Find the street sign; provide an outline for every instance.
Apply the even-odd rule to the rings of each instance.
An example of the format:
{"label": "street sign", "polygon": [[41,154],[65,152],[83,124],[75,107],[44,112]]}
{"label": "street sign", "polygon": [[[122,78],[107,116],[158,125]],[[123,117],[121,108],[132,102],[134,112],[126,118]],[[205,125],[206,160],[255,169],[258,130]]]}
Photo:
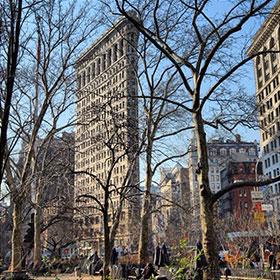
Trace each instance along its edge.
{"label": "street sign", "polygon": [[254,212],[254,220],[259,223],[262,224],[266,221],[265,220],[264,213],[262,212]]}
{"label": "street sign", "polygon": [[269,212],[273,211],[273,205],[271,204],[263,204],[261,205],[262,211],[266,211]]}
{"label": "street sign", "polygon": [[261,202],[255,202],[255,204],[254,208],[255,212],[261,212],[262,210]]}
{"label": "street sign", "polygon": [[263,193],[259,191],[251,191],[251,195],[252,201],[262,201],[263,199]]}

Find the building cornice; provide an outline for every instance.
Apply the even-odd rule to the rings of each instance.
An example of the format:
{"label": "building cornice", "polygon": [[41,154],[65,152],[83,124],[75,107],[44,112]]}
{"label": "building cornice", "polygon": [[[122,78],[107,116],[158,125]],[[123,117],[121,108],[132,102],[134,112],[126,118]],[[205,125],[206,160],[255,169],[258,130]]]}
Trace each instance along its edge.
{"label": "building cornice", "polygon": [[271,35],[275,29],[275,27],[279,24],[280,20],[280,0],[278,0],[276,4],[264,22],[259,30],[254,37],[251,45],[247,51],[247,55],[250,56],[259,51],[265,44],[267,40]]}
{"label": "building cornice", "polygon": [[118,21],[114,23],[112,27],[108,29],[98,37],[100,38],[98,39],[79,56],[75,63],[75,68],[77,68],[84,62],[88,60],[90,56],[92,56],[98,46],[100,45],[108,39],[112,33],[117,32],[118,32],[119,28],[125,23],[126,19],[127,18],[121,17]]}
{"label": "building cornice", "polygon": [[[122,26],[126,24],[128,20],[123,16],[122,16],[112,24],[111,28],[107,29],[106,31],[101,34],[97,40],[93,42],[93,44],[88,47],[77,59],[75,63],[75,67],[76,69],[82,64],[90,58],[98,47],[98,46],[107,41],[113,33],[120,32]],[[129,14],[133,17],[137,18],[136,14],[133,12],[129,12]]]}

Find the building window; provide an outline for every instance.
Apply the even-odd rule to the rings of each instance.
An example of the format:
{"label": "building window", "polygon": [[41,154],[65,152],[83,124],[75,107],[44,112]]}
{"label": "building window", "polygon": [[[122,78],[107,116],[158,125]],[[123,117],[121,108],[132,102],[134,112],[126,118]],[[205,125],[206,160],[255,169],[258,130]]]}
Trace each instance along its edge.
{"label": "building window", "polygon": [[252,156],[256,155],[256,152],[254,148],[250,148],[249,151],[249,155],[253,155]]}
{"label": "building window", "polygon": [[239,153],[244,154],[246,153],[246,150],[244,148],[240,148],[239,151]]}
{"label": "building window", "polygon": [[90,74],[90,67],[88,67],[87,70],[87,83],[91,82],[90,81],[90,77],[91,79]]}
{"label": "building window", "polygon": [[102,70],[103,72],[106,68],[106,54],[103,54],[102,59]]}
{"label": "building window", "polygon": [[120,41],[119,52],[121,58],[124,54],[124,41],[122,38]]}
{"label": "building window", "polygon": [[209,153],[210,156],[216,156],[217,154],[217,150],[215,149],[211,149]]}
{"label": "building window", "polygon": [[107,55],[107,66],[108,68],[111,64],[112,55],[112,51],[113,50],[109,49]]}
{"label": "building window", "polygon": [[113,47],[113,62],[117,61],[118,57],[118,47],[116,43]]}
{"label": "building window", "polygon": [[257,56],[256,61],[257,67],[261,66],[260,65],[260,56]]}
{"label": "building window", "polygon": [[95,77],[95,64],[94,62],[91,66],[91,71],[92,79],[96,78]]}
{"label": "building window", "polygon": [[86,82],[86,75],[85,71],[83,71],[82,76],[82,86],[85,86]]}
{"label": "building window", "polygon": [[79,90],[81,87],[81,75],[78,75],[77,80],[77,84]]}
{"label": "building window", "polygon": [[97,63],[96,75],[99,75],[100,74],[101,64],[101,60],[102,59],[98,58]]}

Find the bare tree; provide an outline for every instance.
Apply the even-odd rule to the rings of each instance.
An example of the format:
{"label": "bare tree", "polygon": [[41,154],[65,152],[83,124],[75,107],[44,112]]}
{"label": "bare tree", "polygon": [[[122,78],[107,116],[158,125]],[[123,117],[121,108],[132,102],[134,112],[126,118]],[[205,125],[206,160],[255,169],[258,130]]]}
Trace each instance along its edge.
{"label": "bare tree", "polygon": [[[61,137],[52,137],[45,143],[40,143],[39,138],[36,145],[41,147],[36,150],[35,172],[33,178],[36,177],[32,187],[33,197],[30,203],[34,209],[34,243],[33,262],[35,271],[40,268],[42,246],[41,243],[41,236],[42,232],[49,237],[51,233],[55,233],[56,238],[61,238],[60,243],[67,243],[71,237],[73,216],[74,184],[74,177],[70,171],[74,166],[74,134],[62,133]],[[63,228],[59,229],[63,223]],[[67,235],[63,234],[68,231]],[[54,219],[56,217],[59,219]]]}
{"label": "bare tree", "polygon": [[[187,153],[170,144],[177,139],[184,138],[186,132],[192,128],[191,122],[188,116],[182,114],[182,110],[178,105],[169,103],[166,99],[179,101],[182,84],[177,78],[177,72],[172,65],[168,66],[168,62],[162,52],[156,53],[153,45],[144,37],[137,48],[139,60],[139,68],[137,77],[140,91],[137,98],[141,108],[140,113],[140,123],[144,124],[144,127],[139,127],[144,131],[145,139],[145,144],[142,155],[144,159],[145,169],[144,183],[141,213],[141,223],[138,253],[139,263],[146,264],[149,259],[149,245],[151,234],[150,224],[152,209],[152,189],[154,177],[158,172],[160,167],[170,162],[181,160]],[[165,68],[161,67],[165,64]]]}
{"label": "bare tree", "polygon": [[[4,3],[0,5],[1,20],[0,31],[0,44],[1,52],[8,54],[3,60],[3,56],[1,60],[6,62],[6,67],[1,64],[1,94],[0,113],[1,123],[0,146],[0,185],[2,182],[4,171],[7,141],[8,137],[8,127],[14,89],[15,77],[17,68],[19,52],[20,52],[20,44],[21,26],[24,20],[23,18],[23,6],[22,1],[8,1],[8,3]],[[7,39],[7,45],[5,42]]]}
{"label": "bare tree", "polygon": [[[213,208],[216,201],[225,193],[232,189],[244,186],[255,185],[264,185],[279,180],[279,176],[266,182],[244,182],[234,184],[215,194],[211,192],[209,185],[207,147],[205,125],[215,127],[222,126],[231,130],[236,127],[236,123],[249,123],[250,117],[243,118],[240,109],[246,105],[246,96],[236,99],[236,93],[241,94],[240,81],[240,72],[245,64],[263,52],[259,52],[246,57],[245,51],[247,46],[246,31],[249,23],[254,21],[258,16],[269,13],[273,1],[237,1],[228,5],[222,12],[215,15],[211,12],[211,4],[215,4],[215,1],[148,1],[144,2],[121,0],[115,1],[118,11],[133,23],[136,28],[165,56],[178,72],[178,76],[182,82],[187,100],[192,102],[184,104],[172,100],[168,101],[185,109],[187,113],[192,115],[198,158],[197,174],[200,203],[200,218],[204,252],[208,263],[208,269],[204,271],[204,279],[216,279],[219,274],[217,262],[218,258],[214,225]],[[138,21],[129,13],[131,9],[138,15]],[[211,109],[217,111],[211,114]],[[164,40],[167,35],[169,40]]]}
{"label": "bare tree", "polygon": [[[20,271],[22,260],[22,242],[21,237],[22,233],[23,209],[32,192],[32,187],[35,183],[37,167],[36,163],[38,138],[47,142],[52,136],[73,124],[74,118],[68,118],[71,107],[74,103],[75,76],[73,67],[75,58],[83,48],[86,40],[90,39],[100,22],[97,17],[93,24],[87,9],[89,3],[78,4],[73,1],[69,2],[52,0],[50,1],[40,1],[37,6],[31,5],[28,10],[28,28],[34,31],[29,38],[28,43],[20,45],[22,56],[15,79],[14,97],[10,106],[11,110],[9,128],[10,133],[9,146],[5,147],[5,154],[10,156],[6,159],[5,176],[10,192],[13,210],[12,256],[11,267],[12,272]],[[37,43],[37,52],[32,51]],[[39,240],[38,234],[35,240]],[[22,29],[26,25],[21,25]]]}
{"label": "bare tree", "polygon": [[[103,269],[105,278],[110,273],[109,268],[111,261],[111,254],[116,238],[120,238],[124,232],[133,233],[133,227],[137,226],[135,222],[137,220],[139,193],[138,188],[139,180],[137,172],[139,163],[139,156],[141,149],[138,142],[138,120],[128,120],[118,117],[122,114],[115,106],[115,101],[121,94],[117,91],[110,96],[106,95],[102,96],[103,102],[91,108],[92,117],[86,121],[90,122],[94,121],[97,126],[102,128],[99,132],[91,136],[91,149],[96,149],[104,151],[103,156],[106,168],[103,174],[99,174],[98,168],[94,169],[85,169],[77,163],[76,168],[74,172],[79,180],[90,180],[87,188],[77,180],[75,190],[76,190],[77,212],[75,218],[81,221],[82,227],[81,236],[86,237],[92,235],[92,229],[95,233],[95,240],[102,240],[104,247],[104,256]],[[101,227],[98,234],[97,229],[89,228],[96,224],[96,218]],[[83,157],[83,152],[76,151],[76,157]],[[83,90],[84,97],[93,93],[92,92]],[[123,168],[122,161],[130,162]],[[81,126],[87,126],[88,122],[80,123]],[[121,176],[116,179],[115,174],[119,174],[120,171]],[[130,242],[133,243],[133,239],[130,235]],[[106,119],[103,113],[106,112]],[[126,230],[122,229],[125,225]]]}

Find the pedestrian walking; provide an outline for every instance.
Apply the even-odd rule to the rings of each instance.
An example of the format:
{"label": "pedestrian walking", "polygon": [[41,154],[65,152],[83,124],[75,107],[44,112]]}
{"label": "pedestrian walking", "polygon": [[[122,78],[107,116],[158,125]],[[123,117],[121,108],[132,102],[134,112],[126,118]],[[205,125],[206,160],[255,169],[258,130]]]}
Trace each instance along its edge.
{"label": "pedestrian walking", "polygon": [[272,269],[276,269],[276,260],[275,255],[272,251],[269,256],[269,268]]}

